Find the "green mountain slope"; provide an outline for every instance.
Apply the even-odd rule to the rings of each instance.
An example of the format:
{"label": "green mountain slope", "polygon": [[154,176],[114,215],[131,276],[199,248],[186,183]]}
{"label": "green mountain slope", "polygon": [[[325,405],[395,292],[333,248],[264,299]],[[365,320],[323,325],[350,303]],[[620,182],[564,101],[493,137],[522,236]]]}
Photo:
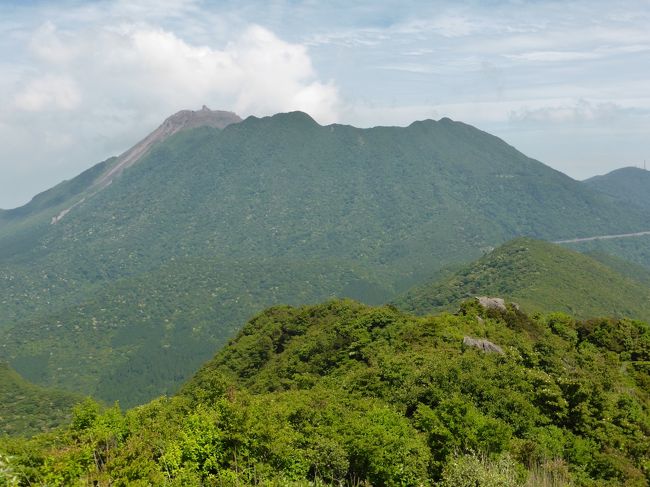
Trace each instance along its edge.
{"label": "green mountain slope", "polygon": [[[98,334],[114,339],[113,321],[127,315],[125,336],[150,336],[141,327],[139,302],[147,299],[140,282],[161,271],[172,259],[207,259],[225,267],[225,283],[241,264],[253,269],[257,262],[269,262],[269,267],[248,273],[240,292],[259,297],[243,306],[231,300],[206,322],[205,334],[219,341],[238,325],[240,316],[250,316],[275,300],[273,288],[297,289],[328,275],[317,292],[303,294],[307,302],[331,296],[352,295],[351,288],[374,297],[392,297],[444,266],[478,257],[482,251],[521,234],[553,239],[589,234],[633,231],[650,226],[650,214],[631,210],[526,156],[495,137],[467,125],[449,120],[415,122],[408,127],[360,129],[343,125],[320,126],[304,113],[297,112],[259,119],[254,117],[221,128],[203,127],[185,130],[163,139],[100,191],[82,193],[51,211],[20,219],[24,232],[7,232],[0,234],[0,345],[0,354],[33,380],[52,380],[44,369],[59,370],[57,384],[93,393],[101,374],[100,367],[72,371],[68,366],[73,356],[95,357],[94,347],[83,345],[71,356],[64,340],[52,340],[52,354],[44,358],[42,344],[47,343],[55,327],[75,330],[76,342],[90,345]],[[172,388],[182,377],[174,372],[158,379],[153,369],[138,377],[159,392]],[[138,344],[129,349],[108,349],[100,362],[124,363],[124,357],[137,356]],[[188,309],[185,293],[167,292],[168,309]],[[150,325],[157,328],[155,343],[163,342],[167,316],[157,312]],[[109,316],[101,310],[114,308],[117,281],[120,293],[134,297]],[[167,287],[187,287],[182,268],[167,276]],[[195,338],[185,334],[177,337],[178,349],[188,349]],[[191,293],[208,294],[212,285],[197,281]],[[125,368],[124,384],[143,367]],[[91,320],[99,316],[107,317],[100,327]],[[207,359],[202,348],[195,360]]]}
{"label": "green mountain slope", "polygon": [[585,251],[584,254],[598,261],[604,265],[627,277],[640,283],[650,287],[650,269],[642,265],[636,264],[607,253],[599,251]]}
{"label": "green mountain slope", "polygon": [[[257,316],[172,399],[160,399],[122,415],[115,407],[104,412],[90,402],[76,410],[70,427],[56,436],[28,443],[13,441],[0,448],[0,452],[12,457],[7,467],[26,484],[91,483],[118,485],[302,485],[306,483],[348,485],[497,485],[506,487],[550,485],[605,486],[646,486],[650,478],[647,461],[650,454],[649,369],[650,329],[644,322],[601,320],[579,322],[560,314],[532,319],[510,306],[505,311],[481,309],[476,303],[465,303],[460,314],[417,318],[388,307],[372,308],[348,301],[335,301],[312,307],[274,307]],[[466,337],[489,340],[500,353],[489,353],[468,345]]]}
{"label": "green mountain slope", "polygon": [[[632,167],[627,167],[613,171],[608,174],[587,179],[582,183],[590,188],[599,192],[615,201],[626,205],[631,209],[640,208],[647,212],[650,208],[650,172],[643,169]],[[599,255],[614,255],[644,267],[650,270],[650,236],[645,235],[628,238],[597,240],[565,244],[569,248],[586,253],[595,253]],[[642,231],[649,231],[645,227]],[[585,234],[583,237],[593,236]]]}
{"label": "green mountain slope", "polygon": [[650,172],[643,169],[632,167],[626,167],[611,172],[605,175],[597,176],[585,180],[584,184],[617,200],[645,209],[650,209]]}
{"label": "green mountain slope", "polygon": [[[597,316],[625,317],[650,320],[650,286],[624,274],[591,257],[564,248],[558,245],[526,238],[520,238],[507,243],[447,278],[428,284],[418,286],[396,300],[395,304],[402,309],[421,314],[439,310],[452,310],[462,301],[476,296],[491,295],[503,296],[520,304],[527,310],[547,312],[554,310],[566,312],[582,318]],[[618,269],[638,278],[642,276],[650,277],[650,273],[629,263],[626,268],[619,264]],[[636,275],[630,272],[630,267],[636,269]]]}
{"label": "green mountain slope", "polygon": [[[111,158],[103,162],[99,163],[70,180],[64,181],[50,189],[37,195],[28,203],[21,207],[10,210],[3,210],[0,214],[0,221],[7,225],[12,222],[16,222],[25,221],[28,217],[36,215],[47,210],[51,212],[68,202],[75,197],[85,192],[97,177],[111,165],[116,158]],[[5,234],[10,232],[4,231]]]}
{"label": "green mountain slope", "polygon": [[71,410],[73,405],[81,401],[82,397],[69,393],[40,387],[28,382],[6,364],[0,361],[0,436],[7,434],[11,435],[15,434],[30,435],[49,430],[68,422],[71,417]]}
{"label": "green mountain slope", "polygon": [[[387,299],[389,294],[382,293],[380,283],[371,288],[366,282],[382,282],[382,276],[368,274],[351,263],[345,265],[281,259],[240,262],[210,258],[178,258],[153,271],[118,280],[102,287],[80,303],[57,310],[38,314],[15,325],[21,329],[10,329],[3,334],[4,340],[0,348],[25,377],[42,384],[79,390],[110,403],[119,399],[123,407],[139,404],[161,393],[173,393],[176,387],[188,377],[221,345],[237,331],[234,324],[245,322],[255,309],[262,309],[279,302],[294,304],[316,302],[334,296],[334,285],[338,285],[346,294],[378,303]],[[249,285],[254,281],[261,283],[256,288]]]}
{"label": "green mountain slope", "polygon": [[28,203],[21,207],[10,210],[0,210],[0,252],[8,262],[14,256],[18,257],[26,248],[31,246],[46,234],[53,217],[63,209],[71,206],[82,198],[84,193],[91,187],[94,180],[114,162],[115,158],[111,158],[90,168],[71,180],[65,181],[46,191],[37,195]]}
{"label": "green mountain slope", "polygon": [[640,265],[646,269],[650,270],[650,235],[643,235],[629,238],[624,238],[600,240],[563,244],[565,247],[588,254],[595,253],[616,256],[634,264]]}

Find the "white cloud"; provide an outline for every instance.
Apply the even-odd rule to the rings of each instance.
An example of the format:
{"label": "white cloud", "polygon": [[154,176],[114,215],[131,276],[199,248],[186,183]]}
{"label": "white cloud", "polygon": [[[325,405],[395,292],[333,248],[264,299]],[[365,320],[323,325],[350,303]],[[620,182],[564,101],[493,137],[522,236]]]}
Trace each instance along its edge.
{"label": "white cloud", "polygon": [[[290,110],[306,111],[322,124],[338,121],[340,106],[338,88],[333,82],[320,80],[312,63],[308,49],[302,44],[284,41],[269,30],[258,25],[248,25],[227,42],[214,45],[183,39],[176,33],[162,27],[143,23],[133,24],[113,15],[105,22],[90,21],[82,26],[48,20],[28,31],[20,32],[25,55],[13,61],[5,58],[0,68],[4,77],[0,78],[0,137],[3,183],[25,188],[22,202],[35,193],[77,173],[104,158],[121,153],[177,110],[199,108],[204,104],[214,109],[232,110],[244,117],[252,114],[262,116]],[[13,189],[0,187],[0,208],[17,204]],[[93,19],[99,14],[96,8],[75,13],[82,18]],[[111,7],[122,13],[130,8],[127,1]],[[183,8],[193,8],[193,2],[184,2]]]}
{"label": "white cloud", "polygon": [[580,51],[572,50],[538,51],[525,52],[514,54],[505,54],[504,56],[509,59],[536,62],[563,62],[591,60],[623,54],[635,54],[650,51],[650,44],[629,44],[616,47],[601,47],[593,49]]}
{"label": "white cloud", "polygon": [[[72,34],[59,31],[49,22],[37,30],[30,43],[31,49],[44,63],[45,75],[38,74],[25,81],[26,88],[15,94],[17,108],[34,111],[55,108],[88,110],[100,106],[109,111],[113,102],[119,106],[128,103],[135,110],[148,109],[153,105],[160,105],[167,110],[200,106],[205,103],[217,108],[232,109],[246,115],[251,113],[266,114],[289,110],[306,110],[324,124],[337,119],[338,94],[335,85],[318,81],[306,48],[302,45],[287,43],[260,26],[250,26],[236,39],[220,49],[188,43],[174,34],[160,28],[125,24]],[[87,103],[81,103],[80,91],[88,93]]]}
{"label": "white cloud", "polygon": [[189,13],[200,13],[199,8],[199,2],[196,0],[140,0],[136,1],[130,0],[115,0],[112,6],[112,13],[135,18],[146,17],[150,18],[155,17],[182,17]]}
{"label": "white cloud", "polygon": [[528,52],[516,54],[505,55],[505,57],[516,60],[520,60],[538,62],[559,62],[574,61],[592,59],[599,57],[598,53],[594,52],[564,51],[534,51],[532,52]]}
{"label": "white cloud", "polygon": [[[633,122],[635,116],[644,112],[638,105],[634,108],[625,107],[611,101],[597,102],[584,99],[534,108],[525,105],[510,112],[510,121],[517,123],[542,125],[555,124],[578,124],[585,126],[607,127],[608,132],[615,129],[614,124],[622,122]],[[626,132],[629,127],[625,127]]]}
{"label": "white cloud", "polygon": [[[580,159],[577,140],[600,150],[599,163],[619,161],[619,152],[627,149],[630,157],[647,151],[647,134],[650,129],[650,99],[647,94],[650,11],[647,0],[631,0],[623,4],[604,0],[453,2],[414,2],[361,0],[342,7],[336,2],[246,0],[234,3],[205,0],[45,0],[0,5],[0,207],[9,205],[6,194],[22,186],[23,201],[37,189],[43,189],[105,157],[123,151],[176,110],[202,106],[234,110],[244,116],[299,109],[311,113],[321,124],[337,120],[362,126],[408,124],[415,119],[449,117],[471,123],[505,137],[524,152],[544,156],[545,163],[569,162],[569,142],[576,140],[572,158]],[[627,142],[597,145],[611,132]],[[567,141],[565,145],[548,144],[548,133]],[[21,176],[12,176],[20,166]]]}
{"label": "white cloud", "polygon": [[46,75],[32,80],[27,83],[26,87],[17,93],[14,98],[15,107],[23,110],[35,112],[49,110],[59,110],[70,111],[79,107],[82,101],[82,97],[78,87],[74,80],[70,76],[50,75]]}
{"label": "white cloud", "polygon": [[32,35],[29,46],[31,53],[39,60],[49,64],[57,64],[61,65],[73,59],[82,46],[76,43],[74,37],[68,34],[60,32],[52,22],[48,21],[39,26]]}
{"label": "white cloud", "polygon": [[481,29],[480,25],[474,20],[464,15],[456,13],[443,13],[437,15],[430,19],[410,21],[399,25],[392,29],[394,32],[403,33],[434,33],[443,37],[454,38],[467,36]]}

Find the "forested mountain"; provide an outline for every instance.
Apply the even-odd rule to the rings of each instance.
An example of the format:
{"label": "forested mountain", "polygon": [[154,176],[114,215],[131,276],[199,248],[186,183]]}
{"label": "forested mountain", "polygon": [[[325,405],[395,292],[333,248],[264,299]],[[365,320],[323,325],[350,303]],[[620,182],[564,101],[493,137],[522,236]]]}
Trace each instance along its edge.
{"label": "forested mountain", "polygon": [[609,196],[615,199],[641,208],[650,209],[650,172],[644,169],[633,167],[627,167],[615,170],[607,174],[590,178],[584,181],[584,184]]}
{"label": "forested mountain", "polygon": [[584,252],[584,254],[600,262],[606,266],[614,270],[623,275],[647,286],[650,286],[650,269],[642,265],[638,265],[610,254],[597,251]]}
{"label": "forested mountain", "polygon": [[[140,161],[155,146],[177,133],[199,127],[212,127],[220,130],[231,124],[240,122],[241,118],[231,112],[211,110],[204,105],[200,111],[183,110],[167,118],[156,130],[118,157],[113,157],[90,168],[71,180],[65,181],[46,191],[37,195],[26,205],[10,210],[0,210],[0,238],[7,235],[13,237],[8,241],[29,241],[29,237],[42,234],[47,229],[38,224],[43,221],[56,222],[65,216],[71,210],[110,184],[121,175],[124,170]],[[11,249],[3,248],[3,254],[11,253]],[[39,232],[30,235],[30,230]]]}
{"label": "forested mountain", "polygon": [[70,422],[73,405],[82,401],[81,396],[52,389],[47,389],[30,383],[13,370],[6,363],[0,362],[0,436],[7,434],[29,435],[46,431]]}
{"label": "forested mountain", "polygon": [[630,263],[638,265],[650,270],[650,235],[641,235],[633,237],[623,238],[593,240],[574,243],[562,244],[566,247],[586,254],[591,254],[606,255],[621,258]]}
{"label": "forested mountain", "polygon": [[[0,230],[0,354],[30,380],[96,394],[105,399],[141,400],[174,388],[236,328],[242,319],[281,299],[295,304],[320,301],[332,296],[352,296],[372,302],[386,301],[443,266],[477,258],[487,249],[522,234],[551,239],[597,234],[636,231],[650,226],[648,212],[634,210],[526,156],[499,139],[467,125],[447,119],[416,122],[407,127],[358,128],[341,125],[320,126],[305,113],[295,112],[240,121],[231,113],[219,127],[179,122],[180,130],[160,129],[163,136],[133,149],[36,198],[28,207],[5,212]],[[120,370],[118,385],[109,363]],[[191,121],[203,111],[186,113]],[[196,296],[205,297],[198,308]]]}
{"label": "forested mountain", "polygon": [[172,398],[162,398],[123,414],[116,407],[104,411],[92,401],[76,408],[68,429],[30,441],[15,439],[0,444],[0,459],[7,458],[2,472],[26,485],[69,485],[80,483],[103,485],[307,485],[407,485],[537,487],[544,485],[607,486],[646,486],[649,480],[650,434],[649,388],[650,328],[640,321],[600,319],[581,322],[559,313],[532,319],[511,305],[484,308],[476,301],[465,302],[456,315],[413,317],[390,307],[371,308],[351,301],[332,301],[321,305],[297,308],[277,306],[258,315]]}
{"label": "forested mountain", "polygon": [[[611,172],[605,175],[593,177],[584,181],[585,185],[630,208],[640,208],[647,212],[650,208],[650,174],[647,170],[634,167],[626,167]],[[622,257],[627,261],[638,264],[650,270],[650,235],[639,235],[634,237],[624,238],[595,240],[566,244],[570,248],[581,252]],[[637,231],[650,231],[650,228],[641,228]],[[586,237],[592,235],[582,235]]]}
{"label": "forested mountain", "polygon": [[601,256],[597,259],[562,247],[558,245],[527,238],[519,238],[505,244],[446,278],[416,287],[394,302],[397,306],[408,311],[423,314],[435,311],[455,309],[461,301],[475,296],[498,295],[519,303],[527,310],[544,312],[563,311],[584,319],[596,316],[623,317],[650,320],[650,270],[607,256]]}
{"label": "forested mountain", "polygon": [[[237,331],[237,324],[245,322],[253,311],[279,303],[297,304],[313,302],[332,296],[333,283],[345,286],[343,292],[375,303],[387,300],[388,296],[370,287],[355,284],[357,278],[368,274],[352,265],[284,259],[251,260],[242,262],[205,258],[177,258],[155,270],[109,283],[93,292],[82,303],[69,305],[50,312],[44,311],[21,321],[1,335],[5,337],[0,346],[25,376],[38,383],[84,391],[109,403],[117,399],[126,407],[142,403],[159,394],[170,393]],[[380,275],[369,275],[369,279],[381,280]],[[27,358],[19,352],[25,350],[29,351]],[[56,350],[56,357],[52,357],[51,350]]]}

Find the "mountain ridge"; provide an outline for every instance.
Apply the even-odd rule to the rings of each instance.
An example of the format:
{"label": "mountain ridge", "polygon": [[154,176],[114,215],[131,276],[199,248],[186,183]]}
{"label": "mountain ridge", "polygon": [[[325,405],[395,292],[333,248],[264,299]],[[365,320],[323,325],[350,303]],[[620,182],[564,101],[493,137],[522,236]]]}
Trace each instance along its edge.
{"label": "mountain ridge", "polygon": [[222,129],[233,123],[238,123],[243,120],[234,112],[209,109],[205,104],[201,109],[196,111],[190,110],[182,110],[170,116],[156,129],[135,145],[119,156],[115,164],[95,181],[93,185],[100,186],[110,184],[113,178],[119,176],[123,170],[135,164],[154,146],[162,142],[173,135],[181,131],[201,127],[209,127]]}
{"label": "mountain ridge", "polygon": [[[0,225],[0,336],[3,344],[15,344],[13,350],[0,346],[0,353],[31,380],[46,380],[49,370],[63,369],[56,384],[70,389],[85,384],[83,392],[93,392],[102,374],[100,366],[78,370],[64,365],[93,361],[96,332],[109,342],[133,335],[135,342],[121,351],[108,347],[99,363],[116,361],[129,377],[141,377],[149,394],[171,390],[186,377],[173,365],[143,374],[139,351],[148,357],[183,357],[193,339],[216,345],[244,318],[273,303],[278,289],[307,289],[300,299],[312,302],[335,296],[392,298],[443,267],[479,257],[486,250],[522,234],[546,238],[629,230],[650,222],[649,214],[633,210],[530,158],[498,138],[466,124],[446,119],[417,122],[407,127],[380,127],[364,129],[341,125],[321,126],[305,113],[296,112],[260,118],[250,117],[221,129],[202,127],[179,131],[153,147],[108,186],[73,209],[57,225],[50,225],[50,214],[44,210],[19,221],[20,232]],[[173,329],[185,329],[187,314],[194,295],[209,296],[198,335],[169,341]],[[86,346],[75,349],[48,339],[60,328]],[[193,282],[182,268],[167,265],[175,261],[206,263]],[[151,287],[142,280],[161,275],[171,284],[150,295]],[[239,289],[245,305],[227,298],[225,308],[218,306],[214,297],[230,296],[231,289]],[[169,314],[162,316],[141,306],[145,304]],[[56,353],[47,356],[39,347],[53,347]],[[182,286],[183,292],[169,293],[174,285]],[[56,208],[57,212],[70,207],[65,201]],[[124,399],[125,391],[106,400]],[[207,359],[205,349],[195,360]]]}
{"label": "mountain ridge", "polygon": [[635,167],[625,167],[610,172],[604,175],[595,176],[583,181],[584,184],[611,197],[616,200],[622,201],[644,209],[650,209],[650,171]]}
{"label": "mountain ridge", "polygon": [[455,309],[462,301],[480,295],[499,295],[509,300],[516,301],[530,311],[542,312],[561,311],[583,319],[599,316],[639,319],[650,322],[650,271],[626,262],[604,256],[595,259],[554,244],[527,238],[518,238],[503,245],[448,277],[415,287],[393,303],[401,309],[421,314]]}
{"label": "mountain ridge", "polygon": [[161,397],[123,414],[118,405],[106,409],[89,400],[75,408],[68,427],[31,441],[11,438],[0,446],[5,472],[16,473],[24,484],[174,485],[351,484],[457,487],[461,485],[493,485],[516,487],[547,485],[606,486],[645,486],[648,482],[647,458],[650,451],[648,393],[649,326],[645,323],[629,320],[595,319],[583,322],[562,314],[529,316],[511,303],[487,308],[475,300],[463,303],[456,314],[416,317],[389,306],[371,307],[349,300],[332,300],[314,306],[274,306],[256,315],[172,397]]}

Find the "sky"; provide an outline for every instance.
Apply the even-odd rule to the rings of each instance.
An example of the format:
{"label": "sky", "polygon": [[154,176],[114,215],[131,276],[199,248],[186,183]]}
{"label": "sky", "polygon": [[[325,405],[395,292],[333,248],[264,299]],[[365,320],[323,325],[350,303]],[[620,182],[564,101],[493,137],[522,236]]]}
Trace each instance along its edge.
{"label": "sky", "polygon": [[306,111],[321,124],[344,123],[362,127],[409,124],[419,119],[451,117],[496,135],[528,155],[579,180],[650,159],[650,0],[613,1],[529,0],[438,1],[212,0],[18,1],[0,0],[0,208],[19,207],[38,193],[111,156],[121,154],[177,110],[208,107],[234,111],[243,117],[295,110]]}

